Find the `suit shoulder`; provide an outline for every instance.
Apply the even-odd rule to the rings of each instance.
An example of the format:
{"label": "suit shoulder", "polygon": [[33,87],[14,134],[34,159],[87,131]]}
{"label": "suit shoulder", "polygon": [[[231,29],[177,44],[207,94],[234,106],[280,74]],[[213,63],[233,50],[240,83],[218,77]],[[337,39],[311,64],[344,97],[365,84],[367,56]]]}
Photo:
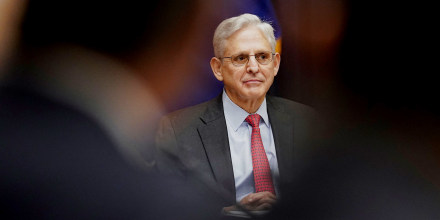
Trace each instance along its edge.
{"label": "suit shoulder", "polygon": [[172,124],[175,129],[184,129],[188,127],[196,126],[201,122],[200,117],[205,113],[207,108],[215,102],[215,99],[213,99],[193,106],[191,106],[174,111],[163,116],[162,121],[164,120],[168,120]]}
{"label": "suit shoulder", "polygon": [[283,98],[274,96],[267,96],[267,101],[276,107],[284,111],[300,113],[310,115],[316,115],[317,111],[312,107],[298,102]]}
{"label": "suit shoulder", "polygon": [[171,119],[182,118],[190,118],[200,116],[204,111],[208,105],[211,100],[195,105],[191,106],[176,110],[165,115],[164,117],[166,117]]}

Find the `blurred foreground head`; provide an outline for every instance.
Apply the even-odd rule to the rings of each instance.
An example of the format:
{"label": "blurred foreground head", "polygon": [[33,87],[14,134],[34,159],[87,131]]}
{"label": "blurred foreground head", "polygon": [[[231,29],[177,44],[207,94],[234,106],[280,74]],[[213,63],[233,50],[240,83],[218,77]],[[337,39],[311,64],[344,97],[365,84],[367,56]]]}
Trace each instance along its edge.
{"label": "blurred foreground head", "polygon": [[152,159],[152,153],[146,147],[153,137],[156,121],[162,112],[162,106],[166,100],[162,99],[164,94],[173,94],[172,90],[163,84],[177,81],[172,77],[186,73],[184,68],[179,61],[184,59],[186,41],[189,37],[198,3],[197,1],[177,1],[173,0],[149,2],[141,1],[132,1],[124,3],[112,1],[64,1],[44,0],[42,1],[29,1],[25,13],[21,29],[18,63],[12,77],[23,75],[32,82],[26,86],[35,87],[88,113],[103,124],[123,149],[136,149],[141,152],[141,156],[129,151],[128,156]]}

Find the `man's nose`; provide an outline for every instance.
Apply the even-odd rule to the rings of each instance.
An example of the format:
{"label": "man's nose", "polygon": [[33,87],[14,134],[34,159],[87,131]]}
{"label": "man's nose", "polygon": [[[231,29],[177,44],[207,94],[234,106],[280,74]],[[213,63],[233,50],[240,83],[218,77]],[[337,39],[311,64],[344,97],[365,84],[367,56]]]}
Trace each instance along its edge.
{"label": "man's nose", "polygon": [[252,73],[257,73],[259,70],[259,66],[257,61],[255,57],[256,56],[249,56],[249,59],[247,65],[247,72]]}

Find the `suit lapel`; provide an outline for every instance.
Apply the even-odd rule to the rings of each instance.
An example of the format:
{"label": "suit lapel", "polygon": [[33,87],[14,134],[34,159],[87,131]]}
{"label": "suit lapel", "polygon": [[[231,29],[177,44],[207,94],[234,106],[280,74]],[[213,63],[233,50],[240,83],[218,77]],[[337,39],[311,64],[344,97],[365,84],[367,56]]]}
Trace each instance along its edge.
{"label": "suit lapel", "polygon": [[235,203],[235,184],[229,145],[226,123],[223,110],[222,99],[221,95],[211,103],[213,104],[208,105],[207,109],[203,115],[202,113],[201,119],[204,123],[199,126],[198,129],[205,151],[215,179],[227,191],[231,194],[230,198],[232,203]]}
{"label": "suit lapel", "polygon": [[291,115],[286,112],[278,105],[272,100],[270,96],[267,96],[267,107],[269,118],[271,125],[274,138],[279,170],[281,182],[289,182],[293,176],[290,174],[292,170],[294,145],[293,147],[294,139],[294,121]]}

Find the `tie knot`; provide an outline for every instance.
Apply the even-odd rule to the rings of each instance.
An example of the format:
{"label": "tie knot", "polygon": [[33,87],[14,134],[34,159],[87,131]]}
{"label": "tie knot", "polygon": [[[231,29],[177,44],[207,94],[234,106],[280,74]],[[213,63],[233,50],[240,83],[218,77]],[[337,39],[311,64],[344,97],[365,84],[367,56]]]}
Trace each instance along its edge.
{"label": "tie knot", "polygon": [[253,127],[257,127],[258,129],[259,125],[259,124],[261,116],[258,114],[251,114],[250,116],[249,114],[245,120]]}

